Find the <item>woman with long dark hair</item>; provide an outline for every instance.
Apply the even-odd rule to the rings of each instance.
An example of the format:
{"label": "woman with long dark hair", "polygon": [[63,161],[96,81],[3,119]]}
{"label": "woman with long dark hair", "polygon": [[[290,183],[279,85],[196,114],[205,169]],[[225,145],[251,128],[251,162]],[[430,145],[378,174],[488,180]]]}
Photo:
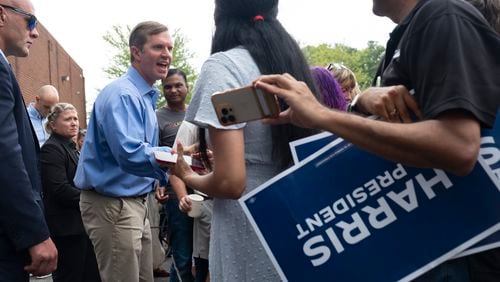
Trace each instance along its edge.
{"label": "woman with long dark hair", "polygon": [[[227,126],[222,126],[218,121],[210,100],[211,95],[215,92],[249,85],[262,74],[289,73],[305,82],[311,89],[315,88],[309,67],[297,43],[286,31],[277,19],[278,7],[278,0],[215,0],[215,31],[212,44],[211,56],[204,64],[194,89],[194,94],[186,115],[186,120],[208,130],[208,145],[213,151],[214,161],[211,173],[204,175],[195,174],[180,158],[174,171],[188,186],[214,197],[209,262],[211,281],[278,281],[279,277],[237,201],[243,194],[253,189],[291,165],[292,160],[288,145],[290,141],[310,135],[313,131],[289,125],[269,126],[257,121]],[[203,153],[204,137],[203,133],[199,143]],[[280,106],[283,111],[287,106],[280,101]],[[179,146],[179,154],[183,154],[183,148]]]}

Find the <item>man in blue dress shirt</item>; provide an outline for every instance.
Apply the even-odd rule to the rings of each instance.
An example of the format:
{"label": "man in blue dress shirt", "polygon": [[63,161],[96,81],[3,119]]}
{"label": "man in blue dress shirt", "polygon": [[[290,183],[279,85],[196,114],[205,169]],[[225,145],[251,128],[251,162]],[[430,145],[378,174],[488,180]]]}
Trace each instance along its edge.
{"label": "man in blue dress shirt", "polygon": [[171,149],[167,147],[157,147],[159,134],[157,121],[154,109],[159,92],[153,85],[156,81],[165,77],[172,59],[173,41],[166,26],[156,22],[144,22],[139,24],[132,30],[129,40],[129,46],[131,54],[131,65],[126,74],[106,86],[97,97],[89,123],[75,178],[75,185],[81,189],[80,207],[85,228],[94,246],[102,281],[153,281],[152,260],[151,231],[147,216],[146,195],[153,190],[156,179],[165,186],[167,178],[165,173],[158,165],[153,155],[154,151]]}
{"label": "man in blue dress shirt", "polygon": [[54,86],[50,85],[45,85],[39,88],[37,95],[35,97],[35,102],[29,104],[27,108],[28,113],[39,143],[40,148],[48,138],[49,134],[45,130],[45,124],[47,121],[47,117],[51,109],[55,104],[59,102],[59,95],[57,90]]}

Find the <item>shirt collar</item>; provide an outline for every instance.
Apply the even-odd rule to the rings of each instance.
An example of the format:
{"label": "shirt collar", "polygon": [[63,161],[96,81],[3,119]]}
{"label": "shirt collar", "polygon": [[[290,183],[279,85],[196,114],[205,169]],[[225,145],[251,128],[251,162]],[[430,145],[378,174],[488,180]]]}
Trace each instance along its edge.
{"label": "shirt collar", "polygon": [[3,50],[0,49],[0,53],[3,58],[4,58],[5,62],[9,63],[8,62],[7,57],[5,55],[3,51]]}
{"label": "shirt collar", "polygon": [[34,104],[35,103],[31,102],[28,107],[28,111],[32,114],[30,115],[35,115],[37,117],[41,120],[45,119],[42,116],[34,106]]}
{"label": "shirt collar", "polygon": [[379,69],[377,72],[377,76],[381,74],[387,67],[391,61],[395,52],[398,47],[400,41],[410,23],[412,22],[413,18],[418,11],[428,0],[420,0],[406,17],[405,17],[401,23],[396,26],[390,34],[390,37],[386,45],[386,47],[384,59],[379,67]]}
{"label": "shirt collar", "polygon": [[407,26],[412,20],[415,15],[418,11],[428,0],[420,0],[415,6],[412,10],[405,18],[396,28],[400,26]]}
{"label": "shirt collar", "polygon": [[75,143],[71,140],[73,139],[67,138],[55,132],[52,132],[51,135],[52,136],[60,141],[65,144]]}
{"label": "shirt collar", "polygon": [[143,96],[148,95],[149,95],[154,98],[154,97],[159,95],[159,91],[154,85],[152,86],[149,85],[140,74],[132,65],[128,69],[127,74],[138,90]]}
{"label": "shirt collar", "polygon": [[58,140],[62,144],[69,147],[71,149],[75,151],[77,151],[76,143],[73,140],[73,139],[65,137],[53,131],[50,138],[54,138]]}

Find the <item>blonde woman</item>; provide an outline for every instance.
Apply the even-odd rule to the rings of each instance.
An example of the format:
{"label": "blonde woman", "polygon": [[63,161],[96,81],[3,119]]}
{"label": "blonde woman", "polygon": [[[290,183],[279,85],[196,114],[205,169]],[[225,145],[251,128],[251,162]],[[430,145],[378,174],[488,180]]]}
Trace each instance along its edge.
{"label": "blonde woman", "polygon": [[336,63],[331,63],[327,68],[331,73],[340,85],[345,98],[349,104],[354,98],[357,95],[361,92],[354,72],[342,64]]}
{"label": "blonde woman", "polygon": [[79,208],[80,190],[76,189],[73,180],[76,171],[79,155],[74,139],[78,135],[79,125],[77,110],[73,105],[66,103],[58,103],[53,106],[45,127],[46,131],[51,135],[41,148],[41,174],[44,197],[45,216],[53,240],[58,250],[58,266],[53,275],[53,281],[100,281],[96,260],[92,245],[84,229]]}

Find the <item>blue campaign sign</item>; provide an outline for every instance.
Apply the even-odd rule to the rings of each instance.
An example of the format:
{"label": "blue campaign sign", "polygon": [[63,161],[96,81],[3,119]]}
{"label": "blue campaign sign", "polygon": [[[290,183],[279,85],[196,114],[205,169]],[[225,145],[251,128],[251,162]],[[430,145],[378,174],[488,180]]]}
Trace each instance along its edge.
{"label": "blue campaign sign", "polygon": [[330,143],[334,141],[338,143],[337,147],[340,147],[340,143],[347,143],[342,139],[338,138],[334,135],[328,132],[325,132],[318,134],[291,142],[290,143],[290,148],[293,160],[295,164],[296,164],[313,154]]}
{"label": "blue campaign sign", "polygon": [[[335,142],[335,148],[339,151],[349,144],[345,141],[328,132],[325,132],[291,142],[290,143],[290,147],[295,165],[297,164],[316,152],[321,148],[330,143]],[[454,257],[455,258],[473,254],[491,249],[500,247],[500,231],[493,234],[487,238],[475,244],[463,252]],[[483,137],[482,141],[483,153],[484,157],[479,158],[480,163],[488,154],[488,144],[489,136],[495,136],[495,129],[483,129],[481,133]],[[496,162],[498,160],[495,154],[490,154],[490,160],[487,162]],[[499,114],[496,124],[497,124],[496,128],[500,128],[500,116]],[[498,138],[498,130],[496,134]],[[499,176],[500,172],[496,174]]]}
{"label": "blue campaign sign", "polygon": [[353,146],[345,145],[339,149],[335,141],[308,157],[302,162],[277,176],[243,197],[240,201],[282,278],[291,281],[321,281],[327,279],[342,281],[408,281],[461,252],[500,230],[500,170],[499,131],[483,131],[482,144],[478,163],[472,173],[465,177],[457,177],[436,169],[418,169],[387,161]]}

